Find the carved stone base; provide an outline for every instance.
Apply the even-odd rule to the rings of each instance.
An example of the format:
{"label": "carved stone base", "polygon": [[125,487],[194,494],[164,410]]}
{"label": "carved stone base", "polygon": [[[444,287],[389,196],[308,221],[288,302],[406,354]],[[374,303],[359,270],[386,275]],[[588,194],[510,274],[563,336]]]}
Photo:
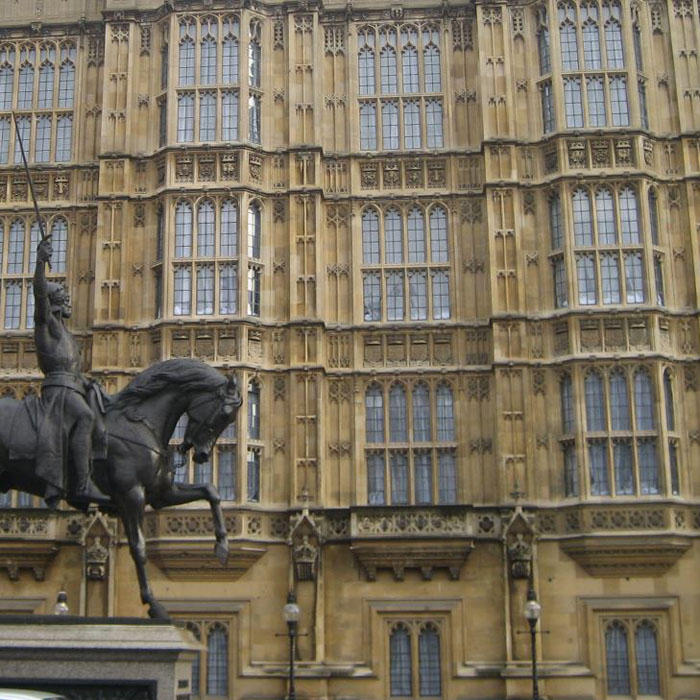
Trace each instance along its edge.
{"label": "carved stone base", "polygon": [[0,569],[4,569],[11,581],[19,580],[21,569],[31,570],[36,581],[44,581],[46,570],[57,553],[59,548],[52,542],[48,541],[8,540],[0,540]]}

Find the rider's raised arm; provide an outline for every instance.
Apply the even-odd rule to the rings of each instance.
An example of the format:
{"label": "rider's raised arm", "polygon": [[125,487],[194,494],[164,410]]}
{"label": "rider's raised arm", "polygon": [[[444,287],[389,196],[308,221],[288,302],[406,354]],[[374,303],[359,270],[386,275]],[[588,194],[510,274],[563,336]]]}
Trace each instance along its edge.
{"label": "rider's raised arm", "polygon": [[48,296],[48,285],[46,277],[46,265],[50,262],[52,251],[50,239],[46,238],[41,240],[37,247],[36,263],[33,280],[33,287],[35,303],[34,306],[34,320],[37,325],[47,320],[50,316],[50,302]]}

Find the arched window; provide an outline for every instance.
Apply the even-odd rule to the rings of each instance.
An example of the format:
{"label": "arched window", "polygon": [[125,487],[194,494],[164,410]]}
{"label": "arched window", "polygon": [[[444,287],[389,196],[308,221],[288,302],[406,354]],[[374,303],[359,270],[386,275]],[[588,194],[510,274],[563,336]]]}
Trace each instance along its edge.
{"label": "arched window", "polygon": [[437,439],[439,441],[451,442],[455,440],[454,417],[453,395],[450,386],[446,384],[440,384],[437,389],[436,397]]}
{"label": "arched window", "polygon": [[215,214],[213,202],[207,199],[202,201],[199,205],[198,210],[197,247],[197,255],[201,257],[210,257],[214,255],[215,245]]}
{"label": "arched window", "polygon": [[30,47],[23,47],[20,51],[20,64],[18,85],[17,106],[18,109],[31,109],[33,104],[34,63],[35,59],[35,50]]}
{"label": "arched window", "polygon": [[420,630],[419,639],[419,693],[421,697],[435,697],[441,695],[441,669],[439,632],[433,624],[428,624]]}
{"label": "arched window", "polygon": [[261,27],[260,23],[253,20],[250,24],[249,53],[249,87],[260,88],[261,84]]}
{"label": "arched window", "polygon": [[610,376],[610,394],[611,424],[613,430],[630,430],[631,426],[630,420],[629,401],[626,376],[620,371],[613,371]]}
{"label": "arched window", "polygon": [[261,143],[261,97],[258,95],[250,95],[248,108],[249,116],[249,140],[254,143]]}
{"label": "arched window", "polygon": [[23,219],[15,219],[10,226],[10,230],[7,265],[6,272],[12,274],[20,274],[24,272],[24,256],[25,234],[25,224]]}
{"label": "arched window", "polygon": [[390,693],[392,697],[403,697],[412,695],[412,668],[410,632],[406,626],[400,624],[393,629],[390,636]]}
{"label": "arched window", "polygon": [[631,691],[630,686],[629,661],[627,630],[624,624],[618,621],[613,621],[607,627],[605,633],[605,642],[607,689],[609,695],[629,695]]}
{"label": "arched window", "polygon": [[414,206],[409,212],[408,217],[408,256],[409,262],[426,262],[425,230],[423,214],[421,210]]}
{"label": "arched window", "polygon": [[641,243],[638,208],[636,194],[633,188],[629,187],[624,187],[620,192],[619,196],[620,208],[620,214],[622,233],[622,240],[623,244]]}
{"label": "arched window", "polygon": [[38,109],[49,109],[53,106],[54,90],[54,70],[53,55],[55,55],[55,49],[51,48],[42,48],[41,52],[42,56],[42,63],[39,70],[39,90],[37,104]]}
{"label": "arched window", "polygon": [[397,38],[395,29],[389,28],[385,28],[380,31],[380,62],[381,92],[384,94],[393,94],[398,92],[397,64],[396,49]]}
{"label": "arched window", "polygon": [[386,212],[384,221],[385,235],[385,263],[399,263],[403,262],[403,230],[401,214],[397,209],[391,208]]}
{"label": "arched window", "polygon": [[403,91],[406,93],[415,93],[419,92],[419,74],[417,45],[417,33],[415,27],[403,27],[401,33],[402,59],[402,71]]}
{"label": "arched window", "polygon": [[[68,108],[73,106],[74,100],[75,68],[75,47],[64,47],[61,54],[65,57],[61,65],[59,73],[59,83],[58,106],[61,108]],[[68,57],[64,56],[68,53]]]}
{"label": "arched window", "polygon": [[369,27],[358,32],[358,61],[359,83],[359,92],[362,96],[376,93],[375,80],[375,37],[374,33]]}
{"label": "arched window", "polygon": [[433,29],[425,29],[423,33],[424,51],[424,66],[425,92],[430,93],[442,91],[441,80],[441,71],[440,60],[439,39],[438,32]]}
{"label": "arched window", "polygon": [[622,34],[622,30],[620,21],[621,8],[619,2],[608,2],[603,5],[603,11],[605,20],[605,37],[608,68],[618,69],[624,67],[624,56]]}
{"label": "arched window", "polygon": [[601,68],[601,53],[599,31],[599,10],[597,4],[592,3],[588,4],[582,4],[581,9],[582,30],[584,59],[584,67],[597,69]]}
{"label": "arched window", "polygon": [[644,620],[637,625],[635,632],[635,653],[637,673],[637,691],[639,695],[660,695],[660,685],[657,637],[656,630],[652,623],[647,620]]}
{"label": "arched window", "polygon": [[248,388],[248,437],[251,439],[260,439],[260,384],[256,381],[250,381]]}
{"label": "arched window", "polygon": [[383,395],[381,388],[377,385],[372,385],[367,390],[365,396],[366,439],[367,443],[380,443],[384,442],[384,418]]}
{"label": "arched window", "polygon": [[257,201],[250,204],[248,211],[248,257],[259,259],[261,254],[261,210]]}
{"label": "arched window", "polygon": [[590,201],[588,191],[582,188],[577,188],[573,193],[572,199],[573,209],[574,241],[576,246],[589,246],[593,245],[593,232]]}
{"label": "arched window", "polygon": [[200,29],[202,38],[200,45],[200,84],[215,84],[217,81],[217,45],[218,23],[215,18],[207,18],[201,21]]}
{"label": "arched window", "polygon": [[4,48],[0,50],[0,109],[4,111],[9,110],[12,104],[12,100],[14,76],[12,61],[14,57],[14,51],[9,52]]}
{"label": "arched window", "polygon": [[636,419],[636,427],[638,431],[654,430],[654,419],[653,398],[651,378],[649,374],[644,370],[638,370],[634,376],[635,409]]}
{"label": "arched window", "polygon": [[586,405],[587,427],[587,431],[600,431],[605,430],[605,409],[603,383],[601,375],[597,372],[590,372],[585,379],[585,393]]}
{"label": "arched window", "polygon": [[175,258],[191,257],[192,253],[192,236],[193,220],[192,207],[190,203],[185,201],[179,201],[176,207],[175,222]]}
{"label": "arched window", "polygon": [[[65,273],[67,260],[68,226],[66,220],[62,217],[58,217],[53,222],[51,228],[52,245],[53,249],[52,264],[53,272],[58,273]],[[32,245],[32,248],[35,252],[36,246]],[[34,225],[31,232],[34,233]]]}
{"label": "arched window", "polygon": [[577,35],[576,26],[576,9],[574,3],[560,3],[558,7],[558,11],[560,27],[560,38],[562,65],[563,71],[576,70],[579,68]]}
{"label": "arched window", "polygon": [[431,252],[432,262],[448,262],[449,256],[447,226],[447,218],[445,208],[438,205],[431,209],[429,218],[430,230]]}
{"label": "arched window", "polygon": [[422,382],[417,384],[413,389],[412,395],[413,413],[413,440],[419,442],[427,442],[431,440],[431,430],[430,403],[428,387]]}
{"label": "arched window", "polygon": [[562,377],[560,386],[561,400],[562,426],[562,432],[566,434],[573,433],[575,429],[574,416],[574,409],[571,378],[569,374],[566,374]]}
{"label": "arched window", "polygon": [[600,188],[596,193],[596,216],[598,231],[598,241],[599,245],[615,245],[618,241],[617,225],[613,197],[611,191],[607,188]]}
{"label": "arched window", "polygon": [[401,384],[397,383],[391,387],[389,394],[389,414],[390,436],[390,442],[408,442],[408,436],[406,393],[405,388]]}
{"label": "arched window", "polygon": [[223,257],[234,257],[238,255],[238,208],[237,204],[234,200],[228,199],[221,204],[221,232],[219,250],[219,254]]}
{"label": "arched window", "polygon": [[194,84],[195,78],[195,26],[193,20],[183,20],[180,24],[179,59],[179,72],[178,79],[181,86]]}
{"label": "arched window", "polygon": [[363,264],[376,264],[380,262],[379,220],[376,210],[370,208],[363,210],[362,219]]}
{"label": "arched window", "polygon": [[223,71],[223,83],[228,84],[237,84],[239,81],[239,23],[237,17],[226,17],[223,21],[222,67]]}
{"label": "arched window", "polygon": [[228,696],[229,691],[228,684],[228,635],[227,630],[221,623],[214,623],[210,628],[207,637],[207,694]]}

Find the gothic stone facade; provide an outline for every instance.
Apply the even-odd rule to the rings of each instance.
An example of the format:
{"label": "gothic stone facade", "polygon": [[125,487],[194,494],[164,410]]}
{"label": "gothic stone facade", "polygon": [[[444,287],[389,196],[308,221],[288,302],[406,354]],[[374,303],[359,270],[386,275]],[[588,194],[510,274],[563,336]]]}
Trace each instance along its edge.
{"label": "gothic stone facade", "polygon": [[[281,608],[293,589],[301,607],[297,691],[304,698],[516,698],[530,693],[530,648],[522,610],[530,580],[543,607],[538,652],[542,692],[551,698],[696,697],[700,683],[700,390],[698,317],[700,194],[700,24],[697,0],[546,0],[539,2],[189,0],[1,0],[0,73],[1,391],[18,398],[36,390],[40,379],[32,345],[30,280],[36,225],[10,113],[14,110],[29,153],[34,186],[57,250],[52,274],[69,285],[87,370],[113,392],[150,363],[169,357],[195,357],[239,374],[248,396],[235,427],[224,435],[210,465],[172,462],[179,479],[215,480],[224,500],[233,553],[226,568],[213,560],[210,517],[200,504],[147,515],[147,534],[155,592],[205,644],[195,675],[195,697],[283,698],[288,659]],[[61,585],[75,613],[143,616],[124,536],[111,518],[43,510],[41,503],[14,493],[4,496],[0,513],[0,609],[4,612],[49,612]]]}

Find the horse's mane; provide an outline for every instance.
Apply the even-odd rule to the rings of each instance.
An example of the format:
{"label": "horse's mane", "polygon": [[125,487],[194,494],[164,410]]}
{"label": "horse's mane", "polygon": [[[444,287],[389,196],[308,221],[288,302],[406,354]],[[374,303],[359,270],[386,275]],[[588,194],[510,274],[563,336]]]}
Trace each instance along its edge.
{"label": "horse's mane", "polygon": [[132,406],[160,392],[168,386],[177,385],[182,392],[195,391],[201,390],[204,384],[209,386],[226,383],[225,377],[214,368],[201,361],[179,358],[162,361],[150,366],[138,375],[121,391],[113,396],[108,409],[118,409]]}

